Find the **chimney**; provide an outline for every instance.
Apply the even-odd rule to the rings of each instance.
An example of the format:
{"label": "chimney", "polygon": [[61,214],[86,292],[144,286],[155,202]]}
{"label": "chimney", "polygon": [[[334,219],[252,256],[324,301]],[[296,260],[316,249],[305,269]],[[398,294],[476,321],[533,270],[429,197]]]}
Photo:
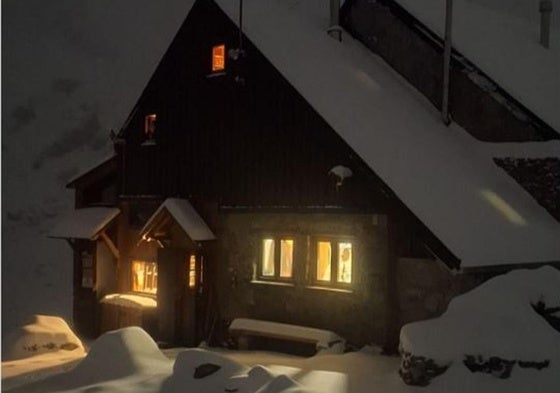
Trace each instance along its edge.
{"label": "chimney", "polygon": [[343,40],[342,39],[342,29],[339,24],[339,20],[340,0],[330,0],[330,25],[327,31],[330,36],[339,41]]}
{"label": "chimney", "polygon": [[539,4],[539,10],[541,14],[540,33],[540,42],[543,47],[549,48],[550,29],[551,17],[551,13],[553,8],[552,1],[548,0],[541,0]]}

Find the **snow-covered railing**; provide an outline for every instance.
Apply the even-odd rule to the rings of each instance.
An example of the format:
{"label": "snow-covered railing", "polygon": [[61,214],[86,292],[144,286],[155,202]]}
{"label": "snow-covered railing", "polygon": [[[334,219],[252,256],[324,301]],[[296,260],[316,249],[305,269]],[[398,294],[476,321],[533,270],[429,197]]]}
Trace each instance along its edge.
{"label": "snow-covered railing", "polygon": [[233,335],[238,337],[249,336],[257,336],[314,344],[318,352],[341,353],[344,351],[345,343],[345,339],[333,332],[326,330],[261,320],[243,318],[233,319],[228,331]]}

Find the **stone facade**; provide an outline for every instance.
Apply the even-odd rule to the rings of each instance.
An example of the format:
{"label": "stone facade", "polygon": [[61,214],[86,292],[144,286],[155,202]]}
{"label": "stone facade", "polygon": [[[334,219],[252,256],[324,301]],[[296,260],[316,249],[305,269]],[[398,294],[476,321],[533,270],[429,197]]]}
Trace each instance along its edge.
{"label": "stone facade", "polygon": [[[369,214],[309,213],[223,213],[220,218],[219,238],[217,260],[220,264],[217,274],[222,318],[229,320],[240,316],[308,326],[331,330],[345,337],[349,343],[360,345],[373,342],[383,343],[386,325],[388,243],[387,221],[386,216]],[[312,259],[312,250],[318,237],[326,236],[352,241],[354,266],[352,284],[344,288],[322,287],[314,284],[311,279]],[[270,235],[288,236],[294,240],[293,281],[280,284],[258,280],[255,273],[261,257],[263,238]]]}

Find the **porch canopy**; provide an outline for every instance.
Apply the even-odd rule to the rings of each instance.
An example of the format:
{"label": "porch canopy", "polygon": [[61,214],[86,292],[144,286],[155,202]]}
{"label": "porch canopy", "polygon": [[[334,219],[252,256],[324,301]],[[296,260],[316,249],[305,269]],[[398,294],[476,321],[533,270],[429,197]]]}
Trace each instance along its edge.
{"label": "porch canopy", "polygon": [[170,219],[173,219],[182,229],[192,241],[204,241],[217,239],[216,237],[199,214],[187,199],[169,198],[163,202],[145,224],[141,231],[141,236],[150,236],[154,237],[157,232],[168,224]]}
{"label": "porch canopy", "polygon": [[119,208],[97,207],[92,207],[74,210],[63,216],[50,232],[48,236],[52,238],[75,239],[79,239],[96,240],[104,231],[109,224],[117,217],[120,212]]}

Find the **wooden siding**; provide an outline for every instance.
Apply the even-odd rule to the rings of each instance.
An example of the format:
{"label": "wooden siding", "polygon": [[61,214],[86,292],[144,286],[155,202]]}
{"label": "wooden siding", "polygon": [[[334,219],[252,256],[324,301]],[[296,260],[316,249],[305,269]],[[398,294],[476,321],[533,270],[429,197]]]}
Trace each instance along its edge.
{"label": "wooden siding", "polygon": [[[225,42],[227,50],[237,46],[238,32],[236,27],[212,1],[197,1],[142,95],[123,133],[126,139],[125,156],[120,158],[125,172],[123,195],[165,195],[196,196],[230,205],[271,206],[288,206],[331,205],[369,208],[382,206],[384,199],[377,189],[368,185],[369,169],[260,52],[246,38],[243,45],[247,55],[239,65],[229,58],[226,62],[226,75],[209,77],[212,45]],[[157,112],[156,146],[142,146],[144,115]],[[349,166],[355,174],[337,190],[335,177],[327,173],[336,165]],[[244,77],[245,84],[234,82],[237,75]]]}

